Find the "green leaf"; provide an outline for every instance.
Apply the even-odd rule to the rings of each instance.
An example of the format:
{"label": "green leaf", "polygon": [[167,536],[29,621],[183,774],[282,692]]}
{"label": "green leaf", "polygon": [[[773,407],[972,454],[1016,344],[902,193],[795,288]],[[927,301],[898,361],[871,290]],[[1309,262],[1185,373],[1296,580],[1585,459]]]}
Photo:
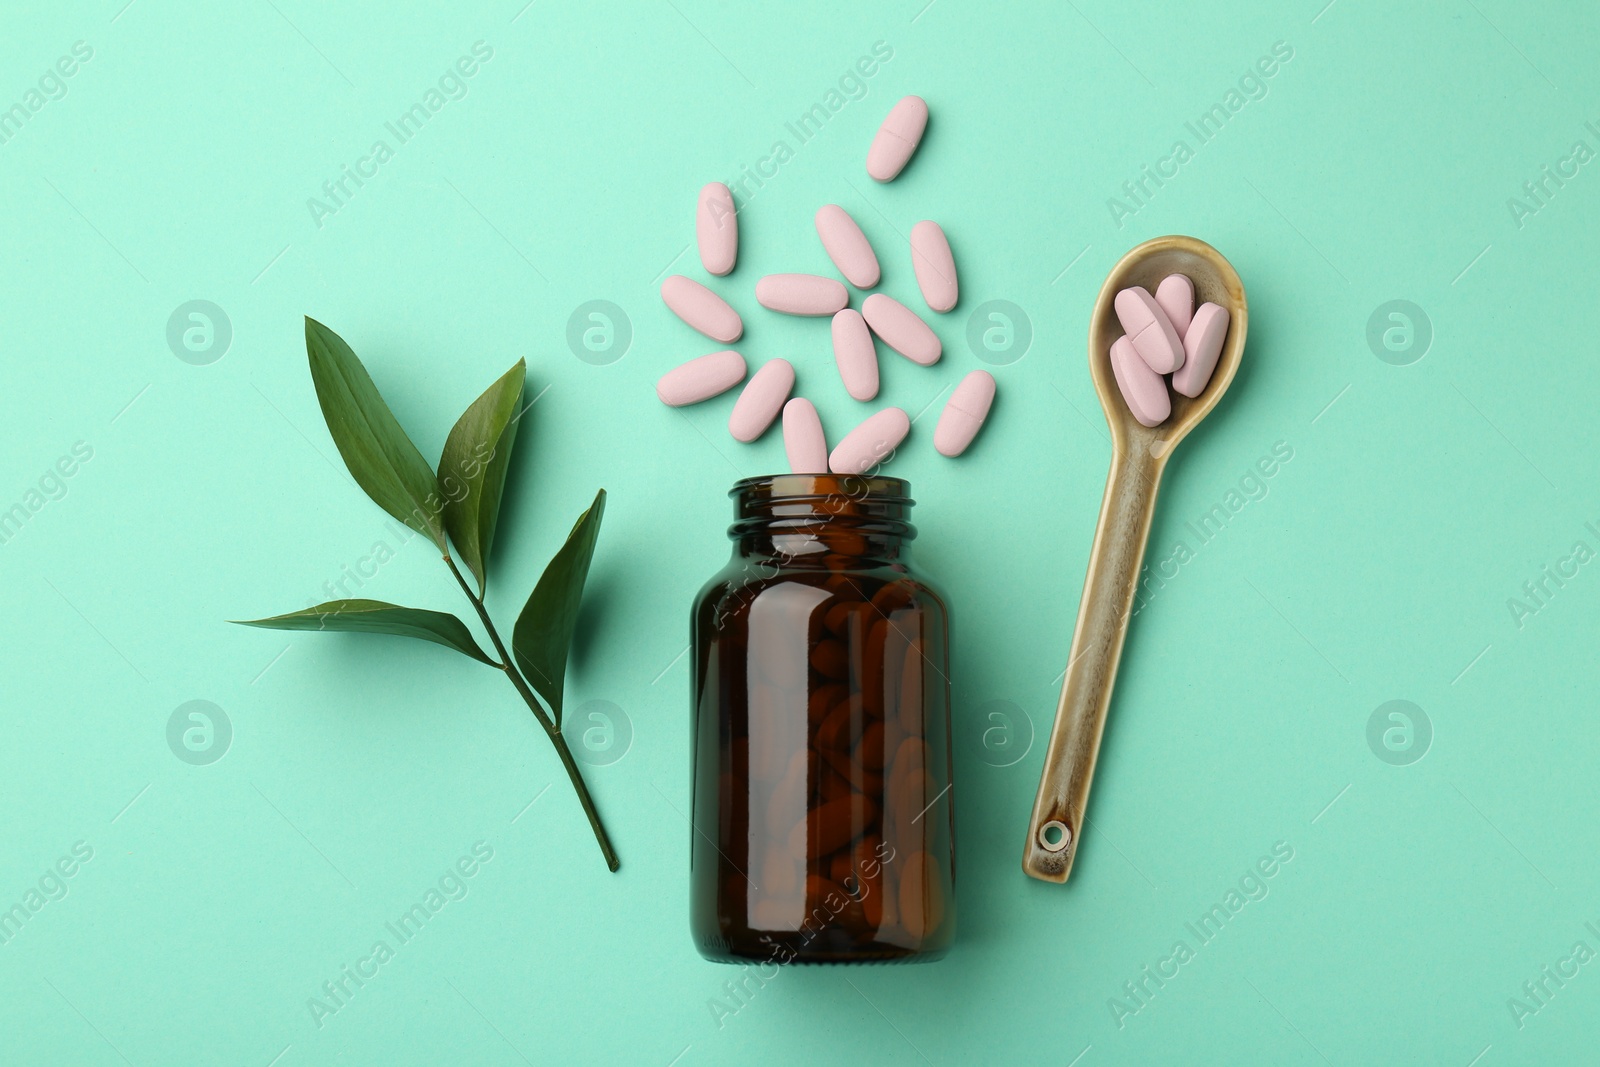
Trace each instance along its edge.
{"label": "green leaf", "polygon": [[520,360],[467,408],[448,435],[439,465],[438,481],[443,497],[443,520],[450,536],[465,563],[477,579],[480,596],[485,592],[489,558],[509,463],[520,420],[519,404],[525,377],[525,361]]}
{"label": "green leaf", "polygon": [[355,354],[336,333],[307,316],[305,323],[306,346],[312,377],[328,429],[355,481],[381,508],[416,531],[429,535],[443,551],[446,545],[441,502],[434,472],[398,423]]}
{"label": "green leaf", "polygon": [[364,599],[346,599],[332,601],[291,613],[257,620],[238,621],[238,624],[272,629],[306,631],[318,630],[389,634],[417,638],[443,645],[489,665],[498,666],[480,648],[462,621],[452,614],[422,609],[409,608],[384,602]]}
{"label": "green leaf", "polygon": [[582,594],[604,511],[605,491],[599,490],[592,505],[580,516],[564,544],[546,568],[515,623],[512,642],[515,659],[525,678],[547,703],[558,728],[561,722],[563,687],[568,654],[579,611]]}

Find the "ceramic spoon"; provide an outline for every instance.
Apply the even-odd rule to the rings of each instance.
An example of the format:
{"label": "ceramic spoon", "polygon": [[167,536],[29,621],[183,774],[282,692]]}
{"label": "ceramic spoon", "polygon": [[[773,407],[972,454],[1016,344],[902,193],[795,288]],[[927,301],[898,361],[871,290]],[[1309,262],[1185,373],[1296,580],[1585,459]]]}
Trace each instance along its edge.
{"label": "ceramic spoon", "polygon": [[[1092,549],[1059,705],[1029,826],[1022,867],[1029,876],[1046,881],[1066,882],[1081,837],[1085,808],[1164,467],[1175,447],[1212,409],[1234,379],[1246,337],[1247,307],[1243,285],[1230,263],[1210,245],[1188,236],[1165,236],[1145,242],[1126,254],[1107,277],[1094,307],[1088,341],[1090,373],[1110,427],[1113,456]],[[1172,273],[1186,274],[1194,283],[1196,307],[1209,300],[1227,309],[1231,317],[1228,335],[1211,379],[1199,397],[1188,398],[1171,389],[1172,413],[1162,424],[1147,428],[1136,421],[1119,392],[1108,356],[1111,344],[1124,333],[1112,306],[1117,291],[1138,285],[1153,293],[1163,278]]]}

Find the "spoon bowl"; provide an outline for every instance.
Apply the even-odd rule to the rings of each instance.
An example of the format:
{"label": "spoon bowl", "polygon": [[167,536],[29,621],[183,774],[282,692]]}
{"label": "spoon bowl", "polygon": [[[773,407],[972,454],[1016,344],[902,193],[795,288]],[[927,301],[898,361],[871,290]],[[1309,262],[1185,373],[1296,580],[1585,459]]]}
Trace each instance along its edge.
{"label": "spoon bowl", "polygon": [[[1120,452],[1134,448],[1161,459],[1209,413],[1232,382],[1242,356],[1247,326],[1248,309],[1243,284],[1231,264],[1214,247],[1193,237],[1174,235],[1151,239],[1128,252],[1110,271],[1095,303],[1089,331],[1089,360],[1091,377],[1110,426],[1114,445]],[[1145,427],[1135,419],[1121,395],[1113,374],[1109,353],[1111,346],[1124,332],[1113,305],[1117,291],[1139,285],[1153,293],[1164,278],[1172,274],[1186,275],[1194,284],[1196,308],[1207,301],[1220,305],[1230,313],[1229,331],[1211,379],[1199,397],[1189,398],[1171,389],[1172,414],[1156,427]]]}
{"label": "spoon bowl", "polygon": [[[1210,245],[1188,236],[1165,236],[1148,241],[1131,250],[1110,272],[1096,300],[1089,331],[1089,371],[1112,433],[1113,455],[1060,699],[1025,845],[1023,869],[1032,878],[1059,883],[1067,880],[1081,835],[1088,795],[1122,648],[1126,637],[1161,477],[1173,449],[1214,407],[1233,380],[1243,353],[1247,323],[1247,307],[1243,285],[1230,263]],[[1190,398],[1172,391],[1172,412],[1154,428],[1139,424],[1124,400],[1111,368],[1110,346],[1125,333],[1114,311],[1114,298],[1121,289],[1140,285],[1153,293],[1166,276],[1176,273],[1188,276],[1194,284],[1196,305],[1212,301],[1230,312],[1229,329],[1215,369],[1200,397]]]}

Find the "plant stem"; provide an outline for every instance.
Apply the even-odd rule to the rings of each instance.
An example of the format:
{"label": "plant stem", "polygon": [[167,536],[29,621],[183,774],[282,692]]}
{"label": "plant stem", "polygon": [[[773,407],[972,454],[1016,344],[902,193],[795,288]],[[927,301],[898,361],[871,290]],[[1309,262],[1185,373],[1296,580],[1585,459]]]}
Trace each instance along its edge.
{"label": "plant stem", "polygon": [[620,864],[582,775],[558,726],[544,710],[516,667],[481,599],[474,591],[448,553],[443,558],[464,593],[473,605],[501,661],[498,665],[505,673],[546,732],[563,764],[589,822],[610,871],[617,872]]}

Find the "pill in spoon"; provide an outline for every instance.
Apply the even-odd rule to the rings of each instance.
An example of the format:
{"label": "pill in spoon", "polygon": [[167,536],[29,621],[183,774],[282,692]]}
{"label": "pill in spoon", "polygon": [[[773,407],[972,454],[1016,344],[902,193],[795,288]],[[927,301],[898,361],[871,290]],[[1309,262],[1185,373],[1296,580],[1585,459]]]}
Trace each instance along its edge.
{"label": "pill in spoon", "polygon": [[1165,380],[1139,355],[1130,339],[1125,334],[1113,343],[1110,350],[1110,361],[1117,385],[1132,414],[1143,426],[1152,427],[1164,421],[1171,412],[1171,402]]}
{"label": "pill in spoon", "polygon": [[1114,299],[1115,312],[1135,352],[1158,374],[1169,374],[1181,366],[1184,354],[1181,340],[1168,318],[1149,291],[1140,285],[1119,290]]}
{"label": "pill in spoon", "polygon": [[1180,393],[1191,398],[1200,396],[1208,384],[1216,366],[1228,332],[1230,320],[1229,312],[1218,304],[1207,302],[1197,310],[1185,336],[1185,363],[1172,377],[1173,388]]}
{"label": "pill in spoon", "polygon": [[1154,294],[1156,302],[1166,314],[1180,340],[1185,335],[1192,318],[1194,307],[1194,288],[1191,279],[1182,274],[1172,274],[1163,279]]}

